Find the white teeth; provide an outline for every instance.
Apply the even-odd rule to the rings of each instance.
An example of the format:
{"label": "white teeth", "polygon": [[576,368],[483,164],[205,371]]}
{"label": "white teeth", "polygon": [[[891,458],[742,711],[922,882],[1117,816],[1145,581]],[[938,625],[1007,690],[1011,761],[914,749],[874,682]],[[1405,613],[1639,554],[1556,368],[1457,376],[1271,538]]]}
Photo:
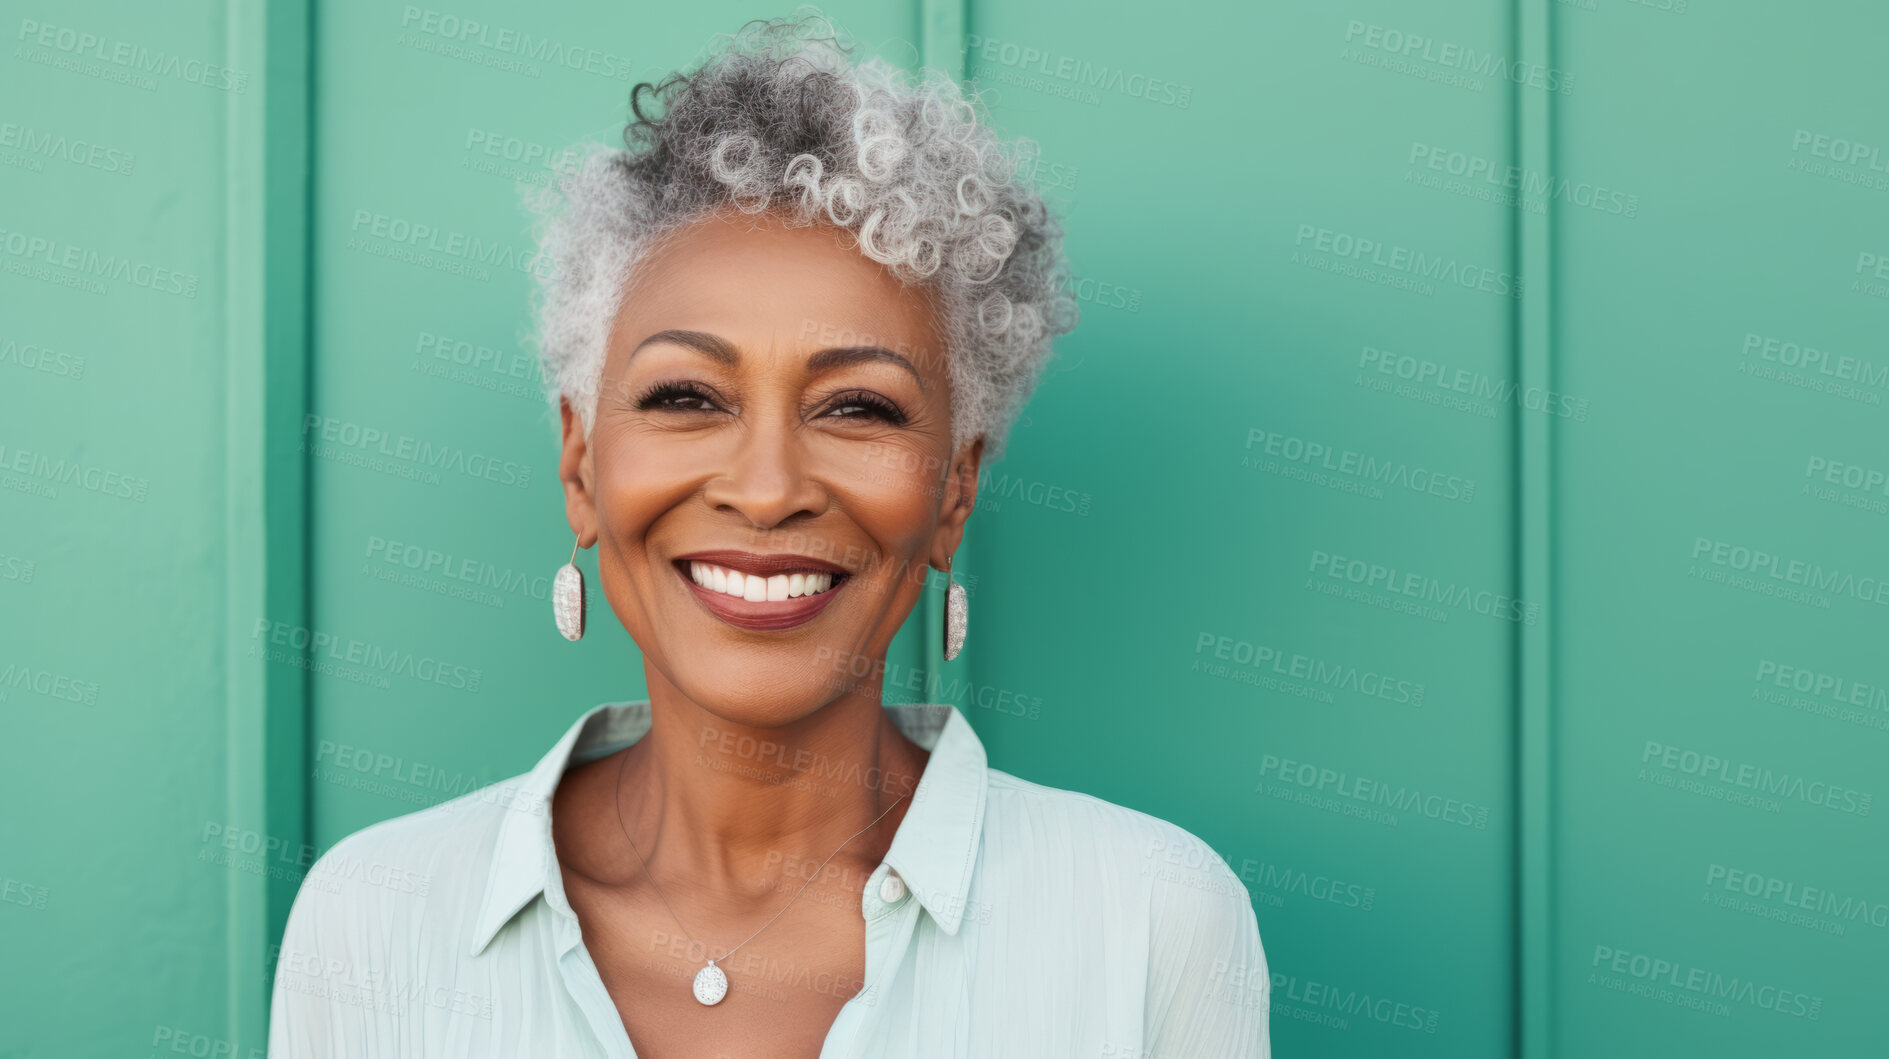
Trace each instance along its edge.
{"label": "white teeth", "polygon": [[690,578],[697,584],[712,591],[752,601],[781,601],[828,591],[832,588],[833,574],[825,572],[813,572],[767,575],[747,574],[704,562],[690,561]]}

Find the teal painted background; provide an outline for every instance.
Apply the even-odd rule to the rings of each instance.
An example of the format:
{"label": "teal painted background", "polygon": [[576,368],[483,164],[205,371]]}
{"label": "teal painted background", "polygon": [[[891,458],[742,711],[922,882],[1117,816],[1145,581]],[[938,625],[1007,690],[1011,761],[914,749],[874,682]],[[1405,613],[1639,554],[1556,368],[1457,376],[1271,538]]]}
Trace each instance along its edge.
{"label": "teal painted background", "polygon": [[[898,643],[899,697],[957,703],[1005,769],[1172,818],[1207,840],[1249,885],[1273,972],[1272,1038],[1280,1056],[1875,1056],[1889,1053],[1889,838],[1874,798],[1889,781],[1889,419],[1889,148],[1878,43],[1889,17],[1868,5],[1641,2],[1146,6],[838,3],[828,10],[872,51],[974,78],[1003,128],[1041,143],[1035,176],[1065,213],[1083,317],[984,486],[956,571],[970,585],[974,632],[958,662],[935,659],[936,591]],[[517,193],[576,139],[615,137],[630,84],[692,62],[712,35],[768,10],[717,1],[683,9],[589,3],[64,5],[7,0],[0,15],[0,657],[0,1056],[261,1054],[272,946],[303,870],[344,833],[524,770],[583,708],[644,692],[635,646],[609,622],[574,647],[551,629],[547,579],[568,552],[549,420],[523,347],[530,241]],[[364,436],[432,445],[445,467],[382,455]],[[543,41],[573,65],[489,46],[502,29]],[[420,227],[485,251],[471,259],[413,244]]]}

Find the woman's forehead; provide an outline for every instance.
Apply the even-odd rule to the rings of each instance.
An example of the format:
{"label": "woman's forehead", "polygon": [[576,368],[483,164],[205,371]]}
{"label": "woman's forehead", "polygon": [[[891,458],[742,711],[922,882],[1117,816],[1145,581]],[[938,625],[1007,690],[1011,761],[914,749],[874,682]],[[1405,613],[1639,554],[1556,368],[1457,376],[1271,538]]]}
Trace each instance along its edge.
{"label": "woman's forehead", "polygon": [[667,330],[689,330],[718,336],[744,353],[796,352],[803,355],[832,347],[877,346],[900,352],[927,374],[943,371],[943,357],[929,294],[921,288],[907,285],[849,244],[848,234],[820,226],[790,228],[774,223],[756,225],[744,219],[734,221],[719,219],[698,222],[671,234],[641,259],[624,295],[612,341],[612,355],[628,354],[651,336]]}

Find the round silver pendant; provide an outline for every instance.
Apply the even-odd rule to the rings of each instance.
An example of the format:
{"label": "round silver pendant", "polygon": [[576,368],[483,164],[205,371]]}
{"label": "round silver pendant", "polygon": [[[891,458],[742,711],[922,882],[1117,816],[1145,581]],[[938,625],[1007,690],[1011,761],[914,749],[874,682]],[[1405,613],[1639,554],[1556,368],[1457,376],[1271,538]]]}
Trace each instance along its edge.
{"label": "round silver pendant", "polygon": [[711,961],[696,974],[693,985],[694,997],[704,1005],[711,1006],[718,1003],[726,996],[728,989],[728,981],[723,971]]}

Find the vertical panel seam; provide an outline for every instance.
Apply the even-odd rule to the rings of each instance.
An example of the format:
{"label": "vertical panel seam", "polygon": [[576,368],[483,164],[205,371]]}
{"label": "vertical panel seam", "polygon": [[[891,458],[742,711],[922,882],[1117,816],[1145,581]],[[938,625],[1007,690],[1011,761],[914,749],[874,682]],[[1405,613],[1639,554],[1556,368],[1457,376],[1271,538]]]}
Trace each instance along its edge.
{"label": "vertical panel seam", "polygon": [[[1517,623],[1514,661],[1516,718],[1514,747],[1516,884],[1514,925],[1517,1053],[1525,1059],[1551,1059],[1555,1049],[1554,992],[1554,903],[1553,646],[1555,602],[1553,587],[1553,417],[1528,414],[1525,402],[1514,410],[1516,598],[1536,604],[1537,623]],[[1518,202],[1514,228],[1514,272],[1522,285],[1514,308],[1516,385],[1524,392],[1553,390],[1555,202],[1551,195],[1538,215]],[[1512,80],[1516,164],[1523,173],[1553,173],[1554,91],[1532,87],[1527,77]],[[1524,69],[1551,69],[1554,64],[1554,0],[1518,0],[1514,12],[1515,60]]]}
{"label": "vertical panel seam", "polygon": [[[305,0],[260,6],[230,1],[222,11],[228,67],[247,76],[225,99],[223,277],[225,460],[225,659],[224,752],[226,821],[300,851],[308,840],[306,744],[308,669],[270,656],[268,640],[257,637],[259,619],[307,626],[307,474],[296,443],[296,427],[306,407],[308,64],[309,9]],[[232,1046],[246,1051],[267,1040],[268,952],[300,881],[237,872],[230,874],[226,919],[226,1030]]]}
{"label": "vertical panel seam", "polygon": [[[225,202],[223,259],[225,420],[225,582],[226,586],[225,819],[237,827],[267,826],[263,787],[254,770],[266,738],[266,728],[248,704],[267,694],[267,657],[250,656],[238,633],[247,616],[259,612],[266,595],[264,511],[259,495],[263,484],[261,347],[262,328],[256,312],[260,290],[255,277],[260,250],[259,213],[253,200],[260,147],[253,134],[262,128],[259,99],[267,92],[259,75],[250,92],[227,95],[223,133]],[[268,883],[261,874],[227,874],[225,1020],[230,1041],[252,1040],[258,1020],[253,1009],[261,967],[255,943],[266,915]],[[254,68],[260,31],[254,14],[232,0],[224,9],[225,51],[229,66],[265,76]]]}
{"label": "vertical panel seam", "polygon": [[964,75],[963,52],[968,19],[968,0],[919,0],[920,32],[920,57],[923,65],[942,70],[961,82]]}

